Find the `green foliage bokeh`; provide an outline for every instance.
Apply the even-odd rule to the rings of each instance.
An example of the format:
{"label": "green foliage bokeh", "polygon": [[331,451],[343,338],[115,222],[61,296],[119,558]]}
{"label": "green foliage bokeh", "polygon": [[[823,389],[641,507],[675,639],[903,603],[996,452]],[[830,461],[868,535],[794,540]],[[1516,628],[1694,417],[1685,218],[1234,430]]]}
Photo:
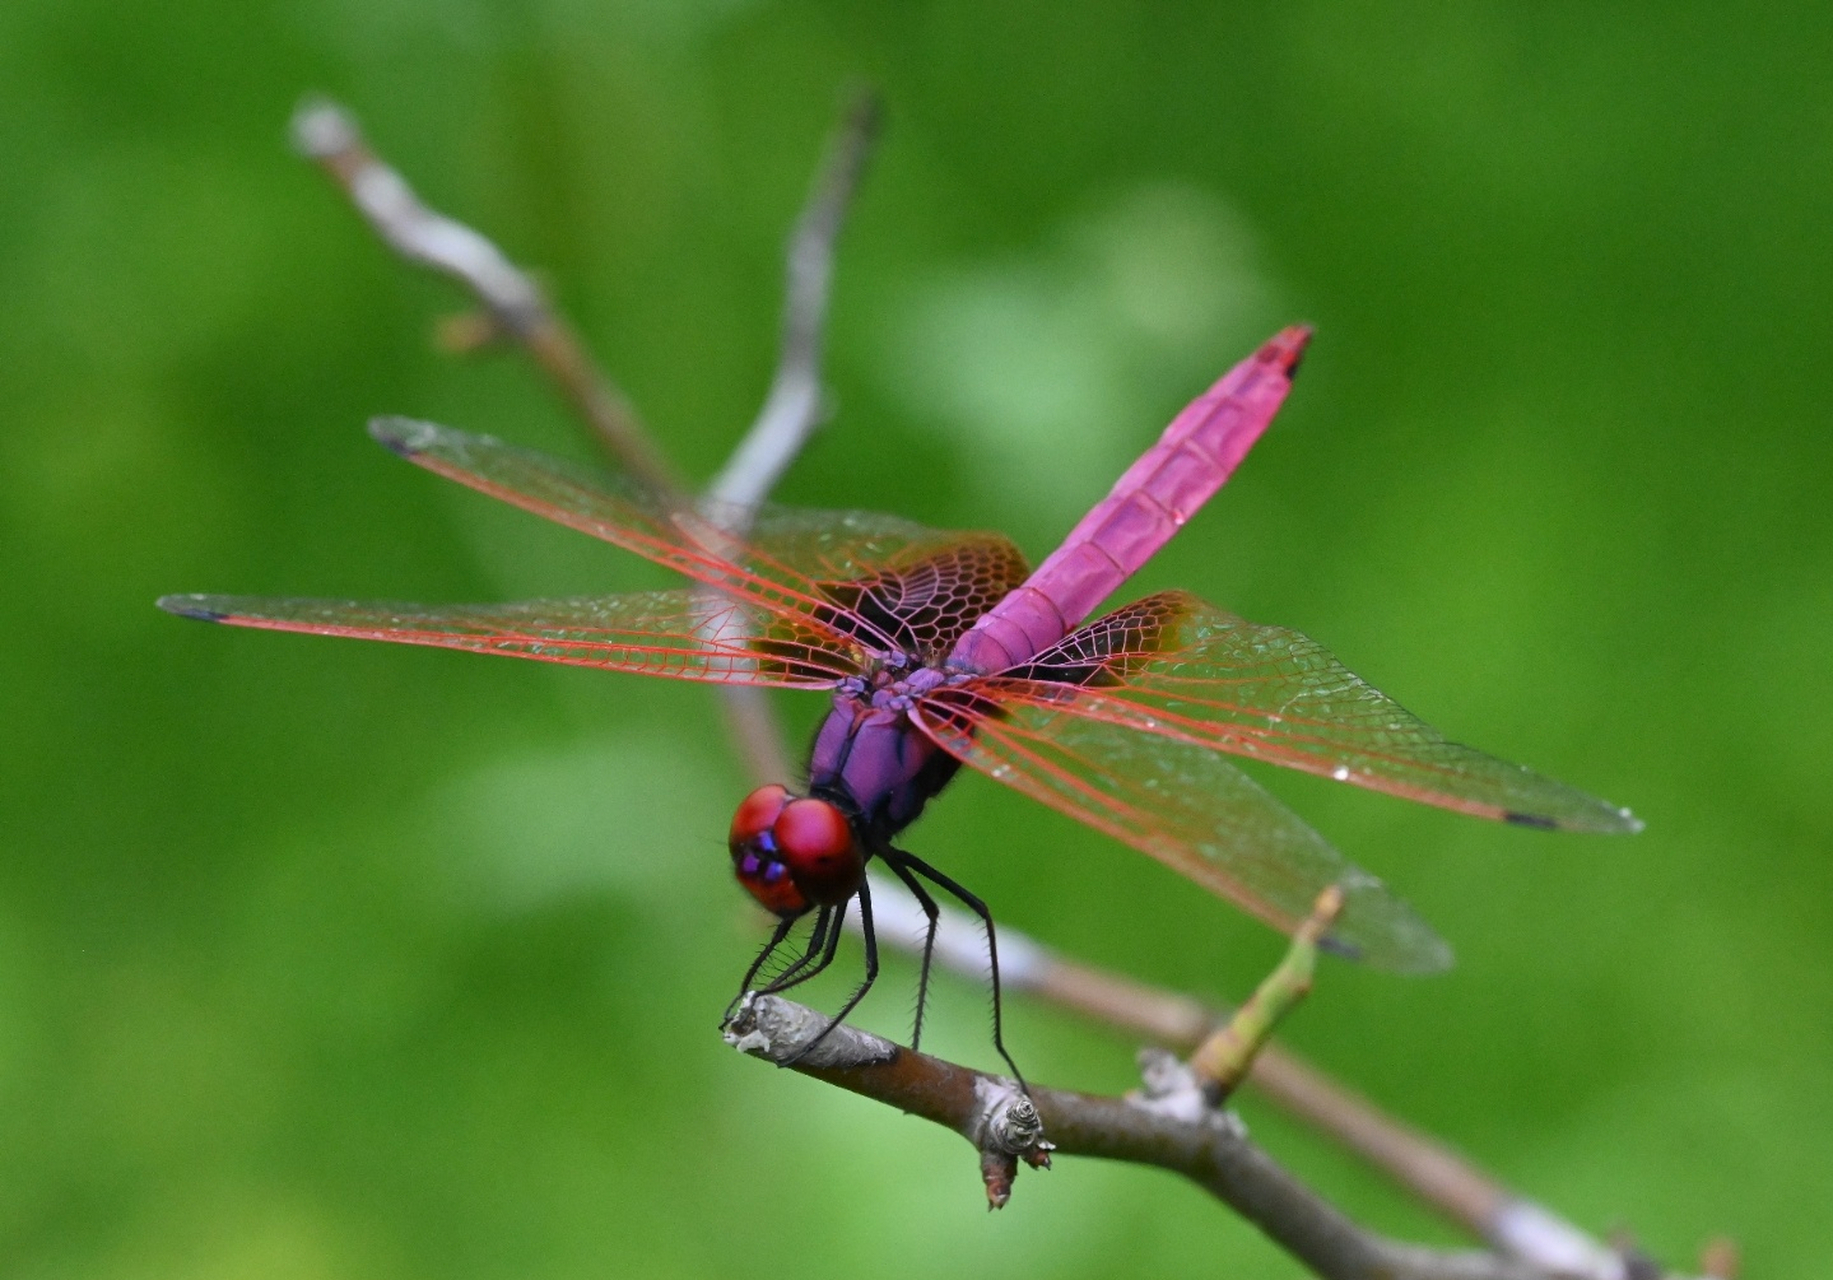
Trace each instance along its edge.
{"label": "green foliage bokeh", "polygon": [[[578,430],[525,363],[437,355],[428,325],[464,299],[392,258],[283,139],[286,116],[308,90],[339,96],[423,192],[538,268],[687,471],[708,476],[757,406],[774,354],[782,243],[846,84],[879,85],[890,126],[844,242],[831,340],[836,416],[783,487],[786,501],[884,508],[943,526],[999,526],[1041,555],[1187,397],[1282,323],[1310,319],[1320,332],[1288,410],[1227,490],[1142,577],[1311,634],[1444,731],[1635,807],[1649,831],[1610,841],[1502,829],[1302,780],[1267,779],[1357,861],[1390,879],[1459,949],[1459,968],[1429,981],[1329,968],[1290,1038],[1362,1089],[1591,1229],[1624,1224],[1674,1262],[1726,1231],[1776,1280],[1824,1275],[1833,1031],[1829,637],[1833,632],[1832,403],[1833,21],[1822,8],[1428,6],[491,0],[313,0],[291,5],[15,0],[0,10],[0,709],[0,1271],[16,1277],[488,1277],[932,1274],[954,1265],[1050,1276],[1300,1274],[1248,1227],[1165,1175],[1066,1160],[989,1218],[969,1152],[953,1136],[730,1053],[713,1026],[758,934],[724,868],[722,830],[744,782],[703,689],[443,653],[204,629],[152,609],[171,590],[477,601],[619,589],[658,581],[629,558],[401,466],[362,435],[368,415],[400,411],[583,455]],[[1005,921],[1088,958],[1202,994],[1239,995],[1277,950],[1273,936],[1110,842],[970,778],[912,834],[913,847],[980,890]],[[1273,1150],[1374,1226],[1437,1241],[1446,1231],[1316,1139],[1249,1101],[1248,1120]],[[1020,1003],[1010,1040],[1036,1080],[1113,1091],[1132,1078],[1126,1040]],[[990,1066],[981,992],[951,981],[937,1001],[936,1047]],[[860,1021],[901,1036],[914,975],[896,963]]]}

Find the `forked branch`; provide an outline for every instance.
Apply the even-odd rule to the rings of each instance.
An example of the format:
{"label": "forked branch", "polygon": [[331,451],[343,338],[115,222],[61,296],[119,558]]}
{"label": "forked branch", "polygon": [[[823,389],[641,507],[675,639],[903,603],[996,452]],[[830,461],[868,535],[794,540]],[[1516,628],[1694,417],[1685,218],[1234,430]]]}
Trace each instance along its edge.
{"label": "forked branch", "polygon": [[[405,258],[456,280],[470,290],[486,312],[483,337],[509,337],[522,344],[584,421],[609,460],[643,479],[673,505],[685,505],[684,488],[626,395],[593,359],[570,324],[549,301],[536,281],[479,231],[423,204],[404,177],[370,147],[353,116],[336,103],[314,98],[300,105],[291,124],[295,147],[334,179],[384,242]],[[877,132],[879,109],[874,95],[856,94],[828,149],[828,155],[788,247],[785,315],[778,368],[762,409],[707,495],[727,508],[749,508],[763,501],[818,425],[822,403],[820,365],[836,242]],[[766,694],[745,686],[728,686],[718,692],[729,730],[752,774],[761,781],[779,781],[793,774],[781,731]],[[479,345],[476,333],[464,345]]]}
{"label": "forked branch", "polygon": [[[877,136],[880,114],[877,97],[863,91],[854,97],[832,139],[808,201],[798,219],[787,249],[784,314],[777,369],[758,415],[706,492],[708,498],[730,510],[748,512],[766,499],[819,425],[823,407],[821,360],[838,238]],[[765,690],[737,685],[722,687],[718,694],[729,732],[757,782],[780,782],[794,776],[781,726]]]}

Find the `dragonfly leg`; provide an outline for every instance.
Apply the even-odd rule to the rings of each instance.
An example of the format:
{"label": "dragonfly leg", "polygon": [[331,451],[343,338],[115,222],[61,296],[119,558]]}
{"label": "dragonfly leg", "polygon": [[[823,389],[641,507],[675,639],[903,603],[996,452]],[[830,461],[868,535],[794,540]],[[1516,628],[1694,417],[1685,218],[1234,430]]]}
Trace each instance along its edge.
{"label": "dragonfly leg", "polygon": [[769,961],[777,949],[787,937],[795,923],[794,919],[784,919],[779,921],[769,940],[748,968],[741,982],[741,992],[749,990],[758,973]]}
{"label": "dragonfly leg", "polygon": [[780,1065],[789,1066],[805,1057],[840,1024],[859,1003],[874,984],[879,972],[879,961],[868,886],[863,880],[857,892],[865,957],[865,974],[862,981],[824,1028],[814,1038]]}
{"label": "dragonfly leg", "polygon": [[1021,1089],[1028,1093],[1026,1082],[1003,1043],[1002,1000],[995,928],[991,913],[983,901],[960,884],[914,855],[898,850],[892,864],[900,860],[913,872],[927,879],[960,901],[980,918],[986,931],[991,981],[993,1040],[996,1051],[1012,1072]]}
{"label": "dragonfly leg", "polygon": [[821,908],[804,953],[798,959],[759,988],[758,994],[774,994],[798,985],[816,976],[831,964],[835,956],[842,931],[844,905],[840,908]]}
{"label": "dragonfly leg", "polygon": [[900,860],[904,855],[894,850],[884,860],[916,899],[927,920],[927,927],[923,946],[911,1048],[915,1050],[919,1048],[924,1018],[934,950],[940,919],[940,910],[933,897],[917,878]]}
{"label": "dragonfly leg", "polygon": [[[721,1022],[722,1028],[731,1021],[733,1013],[746,994],[750,992],[753,980],[788,935],[795,923],[793,917],[779,920],[770,938],[748,968],[741,982],[739,991],[725,1009]],[[821,923],[817,920],[817,929]]]}

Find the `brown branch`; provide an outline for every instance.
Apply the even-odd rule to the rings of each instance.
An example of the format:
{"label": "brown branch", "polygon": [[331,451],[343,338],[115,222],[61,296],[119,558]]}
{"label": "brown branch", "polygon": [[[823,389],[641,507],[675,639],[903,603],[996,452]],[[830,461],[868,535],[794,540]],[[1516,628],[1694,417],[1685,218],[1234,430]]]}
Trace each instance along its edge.
{"label": "brown branch", "polygon": [[294,146],[332,177],[387,245],[407,259],[457,280],[474,294],[498,329],[520,343],[542,368],[608,451],[621,465],[663,494],[678,494],[682,487],[622,391],[595,365],[570,325],[551,307],[538,285],[481,233],[424,205],[403,177],[369,147],[353,117],[332,101],[316,99],[301,104],[292,121]]}
{"label": "brown branch", "polygon": [[[1497,1182],[1448,1146],[1399,1121],[1277,1042],[1265,1044],[1253,1060],[1245,1082],[1277,1107],[1354,1154],[1476,1238],[1504,1253],[1558,1274],[1614,1280],[1623,1273],[1616,1253],[1566,1220]],[[1009,925],[1000,931],[1002,985],[1007,992],[1022,992],[1181,1052],[1192,1051],[1230,1021],[1230,1010],[1063,957]],[[984,941],[977,922],[944,907],[935,954],[937,963],[974,981],[987,981]],[[874,878],[874,905],[881,941],[915,955],[926,921],[884,881]]]}
{"label": "brown branch", "polygon": [[[1304,1185],[1248,1139],[1238,1119],[1205,1105],[1199,1084],[1186,1073],[1158,1071],[1153,1091],[1120,1099],[1033,1087],[1028,1095],[1056,1152],[1152,1165],[1181,1174],[1207,1189],[1325,1280],[1547,1280],[1551,1273],[1521,1261],[1486,1253],[1441,1251],[1401,1244],[1364,1230]],[[848,1026],[833,1029],[805,1056],[797,1057],[828,1023],[826,1016],[775,996],[758,996],[743,1008],[724,1034],[740,1050],[931,1121],[969,1137],[984,1160],[1001,1138],[1001,1115],[1010,1115],[1014,1082],[940,1060]],[[1019,1138],[1016,1159],[1036,1150]]]}

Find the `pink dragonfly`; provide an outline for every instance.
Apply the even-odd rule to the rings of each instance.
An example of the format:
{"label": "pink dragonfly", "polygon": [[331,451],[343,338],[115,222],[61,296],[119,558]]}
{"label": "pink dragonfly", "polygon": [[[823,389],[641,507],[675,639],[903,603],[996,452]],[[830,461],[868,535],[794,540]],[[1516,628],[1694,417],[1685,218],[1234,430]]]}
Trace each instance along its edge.
{"label": "pink dragonfly", "polygon": [[[985,921],[992,953],[996,1044],[1003,1057],[991,915],[979,898],[893,841],[964,764],[1148,854],[1276,927],[1290,930],[1329,884],[1344,890],[1345,907],[1328,942],[1339,952],[1388,969],[1426,972],[1449,964],[1449,949],[1421,919],[1222,757],[1231,753],[1473,815],[1536,827],[1616,833],[1640,828],[1627,812],[1529,770],[1446,740],[1295,630],[1251,624],[1182,591],[1158,592],[1084,623],[1225,482],[1283,403],[1310,330],[1287,328],[1193,401],[1035,572],[1001,535],[939,533],[886,515],[773,509],[736,513],[670,508],[634,487],[593,477],[555,459],[440,426],[390,417],[371,424],[375,439],[426,469],[651,559],[702,584],[688,589],[457,608],[183,594],[158,602],[180,616],[244,626],[437,646],[723,684],[828,690],[833,706],[813,741],[803,793],[765,785],[741,802],[729,834],[735,877],[779,922],[744,979],[742,995],[802,918],[815,916],[805,947],[761,989],[777,991],[821,972],[834,958],[848,904],[857,901],[866,945],[866,977],[833,1019],[837,1025],[870,987],[878,968],[865,863],[878,857],[914,895],[935,930],[934,886],[962,901]],[[926,948],[916,1031],[929,976]]]}

